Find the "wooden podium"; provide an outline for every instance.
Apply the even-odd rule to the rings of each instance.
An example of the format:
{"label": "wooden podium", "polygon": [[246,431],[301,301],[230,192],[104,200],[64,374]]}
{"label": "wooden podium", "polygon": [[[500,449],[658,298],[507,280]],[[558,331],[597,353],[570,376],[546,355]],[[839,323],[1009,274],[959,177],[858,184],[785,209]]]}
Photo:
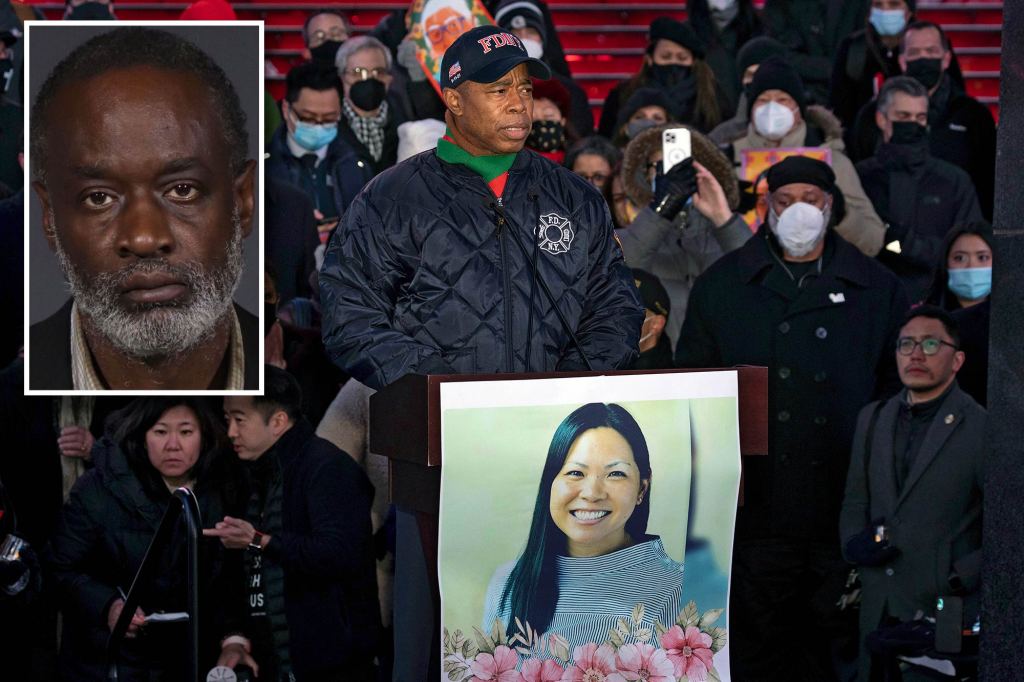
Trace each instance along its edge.
{"label": "wooden podium", "polygon": [[[391,501],[399,506],[437,517],[440,483],[441,447],[440,384],[450,382],[505,380],[522,380],[587,376],[593,373],[533,373],[529,374],[445,375],[407,375],[372,396],[370,400],[369,450],[390,459],[390,481]],[[766,455],[767,451],[767,367],[733,367],[738,373],[740,448],[742,456]],[[714,369],[692,370],[604,371],[601,375],[664,374],[700,371],[724,371]]]}
{"label": "wooden podium", "polygon": [[[440,388],[442,383],[503,380],[527,380],[589,376],[596,373],[535,373],[531,374],[444,375],[408,375],[373,395],[370,400],[369,451],[389,458],[390,495],[401,515],[414,514],[424,563],[415,558],[420,574],[410,578],[402,574],[404,545],[400,533],[398,554],[396,558],[395,631],[411,634],[410,629],[425,626],[422,638],[403,637],[403,651],[395,641],[395,680],[435,681],[440,679],[440,598],[438,584],[438,517],[442,458]],[[739,367],[725,369],[738,372],[740,452],[742,456],[763,456],[767,454],[768,434],[767,405],[767,367]],[[672,373],[721,370],[695,370],[616,371],[599,373],[605,376]],[[414,607],[399,603],[399,584],[402,580],[402,594],[418,593]],[[399,661],[416,661],[416,670],[403,677],[399,671]],[[410,627],[403,627],[398,620],[411,617]],[[418,612],[412,616],[408,613],[413,607]],[[739,498],[742,504],[742,481]]]}

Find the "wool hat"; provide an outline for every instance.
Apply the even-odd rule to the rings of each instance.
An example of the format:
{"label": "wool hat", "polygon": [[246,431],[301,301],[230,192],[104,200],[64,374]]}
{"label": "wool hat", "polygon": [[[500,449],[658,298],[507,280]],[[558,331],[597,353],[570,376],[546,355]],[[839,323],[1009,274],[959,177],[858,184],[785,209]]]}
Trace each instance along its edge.
{"label": "wool hat", "polygon": [[532,28],[540,34],[541,41],[545,42],[547,38],[546,27],[542,11],[537,4],[528,0],[503,0],[498,6],[494,15],[494,20],[497,25],[506,30],[526,28]]}
{"label": "wool hat", "polygon": [[818,187],[829,193],[833,193],[835,188],[835,175],[831,167],[825,162],[805,156],[789,156],[770,167],[766,176],[769,191],[773,192],[786,185],[797,183],[811,184]]}
{"label": "wool hat", "polygon": [[540,80],[538,79],[533,81],[533,99],[535,100],[543,98],[551,100],[558,108],[561,114],[565,118],[569,118],[571,111],[571,97],[569,92],[563,84],[555,78],[547,80]]}
{"label": "wool hat", "polygon": [[658,17],[651,22],[649,30],[649,44],[653,46],[658,40],[668,40],[689,49],[695,58],[704,59],[706,51],[706,44],[689,25],[667,17]]}
{"label": "wool hat", "polygon": [[780,90],[790,95],[796,102],[802,115],[806,109],[806,96],[803,82],[799,75],[794,68],[780,57],[772,57],[760,63],[751,84],[748,100],[748,115],[758,97],[765,91],[775,89]]}
{"label": "wool hat", "polygon": [[628,122],[631,117],[640,109],[649,106],[659,106],[663,108],[668,116],[671,117],[671,103],[666,94],[660,88],[638,88],[620,108],[615,128],[617,129]]}
{"label": "wool hat", "polygon": [[632,273],[639,294],[645,308],[657,314],[661,314],[668,318],[671,306],[670,299],[664,286],[658,277],[644,270],[633,268]]}
{"label": "wool hat", "polygon": [[737,52],[737,62],[738,70],[741,76],[750,66],[759,64],[774,56],[781,57],[785,56],[787,48],[780,42],[772,37],[760,36],[750,40]]}

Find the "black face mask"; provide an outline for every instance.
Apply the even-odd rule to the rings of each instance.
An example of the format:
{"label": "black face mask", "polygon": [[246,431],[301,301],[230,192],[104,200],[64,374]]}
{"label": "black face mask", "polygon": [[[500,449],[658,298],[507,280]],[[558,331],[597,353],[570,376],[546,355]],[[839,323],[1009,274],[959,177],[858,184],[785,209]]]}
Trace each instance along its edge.
{"label": "black face mask", "polygon": [[942,62],[941,58],[922,58],[912,61],[908,61],[905,75],[913,78],[922,84],[926,89],[930,90],[938,84],[942,76]]}
{"label": "black face mask", "polygon": [[111,13],[108,5],[98,2],[87,2],[73,8],[71,12],[67,15],[66,20],[114,20],[115,18]]}
{"label": "black face mask", "polygon": [[386,93],[386,87],[383,82],[374,78],[370,78],[358,82],[351,86],[349,93],[349,98],[352,104],[364,111],[372,111],[377,109],[384,100]]}
{"label": "black face mask", "polygon": [[5,93],[9,90],[11,81],[14,75],[14,65],[12,59],[2,59],[0,62],[0,93]]}
{"label": "black face mask", "polygon": [[897,145],[917,145],[927,140],[928,132],[926,127],[911,121],[897,121],[892,123],[892,134],[890,142]]}
{"label": "black face mask", "polygon": [[691,67],[677,64],[667,64],[663,65],[655,64],[651,64],[650,69],[650,73],[652,78],[656,83],[665,87],[673,87],[689,79],[691,75]]}
{"label": "black face mask", "polygon": [[536,151],[553,152],[562,149],[564,145],[564,127],[562,123],[558,121],[534,121],[529,135],[526,142],[526,146]]}
{"label": "black face mask", "polygon": [[310,48],[310,52],[312,57],[312,61],[317,63],[334,66],[336,57],[338,50],[345,41],[338,41],[328,40],[314,48]]}

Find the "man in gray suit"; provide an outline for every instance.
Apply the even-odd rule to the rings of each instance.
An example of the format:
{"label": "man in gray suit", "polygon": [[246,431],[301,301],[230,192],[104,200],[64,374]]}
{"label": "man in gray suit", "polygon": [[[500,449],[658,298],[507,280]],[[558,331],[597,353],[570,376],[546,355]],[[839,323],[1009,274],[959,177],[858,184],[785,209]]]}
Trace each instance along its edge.
{"label": "man in gray suit", "polygon": [[862,642],[887,616],[910,622],[918,611],[933,617],[938,597],[957,595],[964,597],[964,614],[972,620],[980,605],[981,523],[985,410],[958,387],[954,377],[964,361],[957,325],[947,312],[929,305],[910,310],[900,331],[895,355],[904,389],[892,399],[867,405],[859,414],[840,522],[844,556],[859,567],[862,580],[860,681],[868,681],[871,659]]}

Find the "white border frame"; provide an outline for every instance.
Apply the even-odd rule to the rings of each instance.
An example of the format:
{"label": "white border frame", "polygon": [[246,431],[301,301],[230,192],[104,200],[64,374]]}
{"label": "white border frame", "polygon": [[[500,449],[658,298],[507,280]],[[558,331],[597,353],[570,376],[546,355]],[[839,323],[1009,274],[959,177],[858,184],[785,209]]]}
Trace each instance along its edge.
{"label": "white border frame", "polygon": [[[265,194],[264,173],[265,148],[263,135],[264,125],[265,73],[265,39],[264,22],[253,20],[223,21],[141,20],[123,21],[85,21],[63,22],[40,20],[24,21],[24,45],[23,88],[26,100],[23,104],[24,139],[28,140],[30,136],[29,114],[31,109],[31,72],[29,62],[31,29],[38,25],[51,30],[59,30],[64,27],[100,26],[112,29],[130,26],[169,27],[193,26],[234,27],[242,26],[257,27],[259,36],[259,59],[253,68],[258,69],[259,94],[257,135],[257,184],[255,201],[259,202],[257,214],[259,275],[261,283],[265,269],[265,208],[263,200]],[[24,210],[23,245],[24,283],[23,312],[24,394],[28,396],[137,396],[193,395],[214,396],[239,395],[262,395],[264,391],[264,377],[263,366],[265,336],[261,333],[259,339],[259,356],[261,369],[257,389],[239,390],[118,390],[97,391],[77,390],[42,390],[29,388],[31,354],[29,341],[30,333],[29,301],[31,297],[29,270],[30,261],[29,250],[30,227],[29,216],[31,198],[29,169],[30,165],[30,144],[24,144]],[[263,306],[259,305],[256,312],[260,331],[264,328]]]}

